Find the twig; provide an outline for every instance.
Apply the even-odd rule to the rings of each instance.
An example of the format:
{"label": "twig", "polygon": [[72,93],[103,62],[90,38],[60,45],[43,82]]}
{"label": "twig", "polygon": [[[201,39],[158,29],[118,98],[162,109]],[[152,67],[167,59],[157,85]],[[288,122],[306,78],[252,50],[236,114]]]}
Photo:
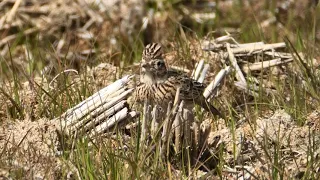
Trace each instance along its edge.
{"label": "twig", "polygon": [[102,133],[117,123],[118,123],[126,118],[128,113],[128,108],[124,108],[106,121],[100,124],[94,129],[93,129],[89,135],[89,137],[93,137],[94,136]]}
{"label": "twig", "polygon": [[183,109],[183,112],[182,119],[184,126],[183,124],[184,144],[184,149],[190,148],[191,144],[191,133],[190,129],[192,122],[193,124],[194,119],[194,115],[187,109]]}
{"label": "twig", "polygon": [[[126,76],[116,81],[110,85],[106,87],[95,93],[91,96],[74,107],[67,110],[64,114],[59,117],[61,118],[65,118],[67,122],[70,121],[72,121],[72,116],[75,116],[73,115],[78,114],[87,111],[88,106],[90,107],[94,105],[97,107],[98,106],[105,102],[106,98],[107,97],[111,95],[113,93],[124,87],[129,81],[134,76]],[[86,106],[82,106],[85,104],[86,104]]]}
{"label": "twig", "polygon": [[153,137],[154,138],[155,138],[157,133],[159,130],[159,121],[160,117],[159,115],[163,112],[159,112],[160,110],[159,111],[160,106],[156,105],[155,105],[152,111],[152,116],[151,129],[150,127],[151,134]]}
{"label": "twig", "polygon": [[[84,105],[85,108],[87,108],[83,111],[79,111],[78,114],[74,114],[74,116],[72,116],[70,120],[66,122],[66,124],[67,128],[71,128],[71,130],[76,129],[83,125],[87,120],[98,115],[102,112],[106,110],[108,111],[112,111],[112,110],[117,103],[118,102],[125,99],[128,95],[132,93],[133,89],[128,89],[130,90],[127,90],[115,97],[111,99],[105,98],[107,102],[103,102],[96,104],[89,105],[89,103]],[[102,119],[108,114],[106,114],[102,113],[102,117],[99,118]],[[83,117],[87,117],[83,119],[82,120]],[[72,118],[72,117],[74,117],[76,118]],[[111,108],[110,110],[108,109]]]}
{"label": "twig", "polygon": [[181,90],[179,86],[176,91],[175,97],[174,101],[173,106],[178,106],[178,104],[180,101],[180,90]]}
{"label": "twig", "polygon": [[168,105],[167,110],[166,117],[164,121],[162,132],[161,141],[161,145],[160,152],[161,156],[164,156],[166,151],[165,151],[167,146],[167,142],[169,137],[170,129],[169,129],[171,126],[171,118],[169,118],[172,112],[172,106],[173,106],[172,102],[169,102]]}
{"label": "twig", "polygon": [[216,91],[216,89],[218,86],[223,80],[230,71],[230,67],[228,66],[224,69],[220,70],[220,72],[216,75],[214,80],[209,84],[203,93],[203,96],[208,100],[212,97],[213,97]]}
{"label": "twig", "polygon": [[176,116],[180,102],[180,88],[177,88],[177,89],[173,106],[171,102],[168,104],[167,113],[164,122],[163,130],[161,138],[161,147],[160,152],[162,156],[166,154],[163,153],[167,152],[167,153],[169,152],[164,150],[168,147],[168,144],[170,137],[173,133],[173,131],[171,131],[172,125],[172,119]]}
{"label": "twig", "polygon": [[7,17],[7,20],[6,21],[10,23],[12,20],[16,12],[22,1],[23,0],[16,0],[15,4],[14,5],[9,13]]}
{"label": "twig", "polygon": [[141,142],[145,142],[148,132],[148,122],[150,122],[151,111],[151,107],[148,99],[145,99],[144,104],[143,111],[143,115],[141,129]]}
{"label": "twig", "polygon": [[207,40],[203,41],[202,42],[202,50],[207,51],[217,51],[222,50],[225,46],[224,42],[227,42],[231,40],[231,41],[235,43],[230,45],[233,47],[238,47],[239,45],[239,43],[233,38],[231,34],[227,33],[228,34],[217,38],[216,38],[212,41]]}
{"label": "twig", "polygon": [[251,46],[247,46],[243,47],[233,48],[232,51],[234,54],[243,53],[252,53],[261,51],[272,50],[270,49],[285,48],[286,46],[286,44],[282,42],[283,43],[267,44],[258,45],[260,44],[254,44]]}
{"label": "twig", "polygon": [[[83,130],[85,131],[95,128],[95,126],[103,120],[108,118],[109,117],[110,117],[125,107],[126,101],[124,100],[120,101],[120,102],[108,109],[106,108],[102,108],[100,107],[93,111],[105,111],[105,112],[97,116],[95,116],[99,113],[89,113],[93,115],[90,115],[86,116],[87,121],[90,121],[86,124],[85,125],[86,120],[82,120],[83,123],[75,124],[77,125],[72,126],[72,130],[77,129],[79,130],[83,125]],[[107,127],[105,128],[109,128],[111,127]],[[105,110],[106,109],[108,110]],[[94,117],[96,118],[93,118]]]}
{"label": "twig", "polygon": [[253,63],[244,65],[243,67],[243,71],[247,73],[250,71],[254,71],[268,68],[279,65],[291,62],[294,60],[292,58],[283,60],[280,58],[275,59],[261,62]]}
{"label": "twig", "polygon": [[205,64],[200,76],[197,81],[201,83],[203,83],[206,75],[210,67],[210,65],[209,64]]}
{"label": "twig", "polygon": [[195,70],[193,74],[192,72],[192,78],[195,80],[197,80],[200,74],[202,69],[203,69],[204,64],[204,60],[200,60],[197,66],[196,65],[196,70]]}
{"label": "twig", "polygon": [[279,52],[274,52],[266,51],[268,52],[264,52],[264,54],[271,56],[274,58],[274,57],[285,58],[287,59],[292,58],[292,54],[291,53]]}
{"label": "twig", "polygon": [[227,43],[227,50],[229,55],[229,59],[232,64],[233,68],[235,68],[236,74],[237,79],[243,83],[244,85],[248,85],[247,84],[246,80],[237,62],[235,57],[234,56],[233,52],[230,47],[230,45],[231,44]]}
{"label": "twig", "polygon": [[181,139],[182,141],[181,136],[183,135],[181,135],[183,127],[182,126],[182,120],[181,120],[183,108],[184,106],[184,101],[181,101],[178,112],[177,113],[174,120],[172,129],[174,130],[175,140],[175,147],[176,153],[180,152],[181,148]]}
{"label": "twig", "polygon": [[[124,87],[133,76],[126,76],[120,79],[96,93],[91,96],[74,107],[68,110],[62,115],[53,121],[61,120],[61,127],[67,134],[82,127],[86,130],[94,128],[94,125],[100,122],[104,119],[107,119],[125,106],[126,101],[124,101],[128,96],[128,95],[132,93],[133,89],[126,90],[126,87]],[[111,123],[112,122],[108,122],[101,127],[104,130],[108,129]]]}
{"label": "twig", "polygon": [[192,147],[192,164],[194,164],[195,166],[196,162],[197,162],[200,143],[200,131],[199,124],[197,122],[193,122],[192,125],[193,138]]}
{"label": "twig", "polygon": [[253,43],[252,43],[238,44],[239,49],[240,48],[253,48],[257,46],[259,47],[265,45],[264,42],[255,42]]}

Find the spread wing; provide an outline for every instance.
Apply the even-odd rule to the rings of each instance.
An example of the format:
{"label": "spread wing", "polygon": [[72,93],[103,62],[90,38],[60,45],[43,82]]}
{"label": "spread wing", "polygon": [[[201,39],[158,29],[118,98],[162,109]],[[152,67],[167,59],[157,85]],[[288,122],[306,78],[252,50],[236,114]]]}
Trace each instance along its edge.
{"label": "spread wing", "polygon": [[187,74],[181,71],[178,71],[170,69],[168,72],[168,81],[171,82],[177,86],[180,86],[180,96],[182,100],[194,100],[199,97],[203,95],[202,94],[206,86],[203,84],[198,82],[187,76]]}

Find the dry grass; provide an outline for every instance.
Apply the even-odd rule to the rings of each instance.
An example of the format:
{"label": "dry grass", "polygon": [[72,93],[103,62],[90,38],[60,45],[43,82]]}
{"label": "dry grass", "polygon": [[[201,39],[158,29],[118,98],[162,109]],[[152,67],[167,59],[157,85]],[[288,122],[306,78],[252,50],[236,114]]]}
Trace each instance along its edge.
{"label": "dry grass", "polygon": [[[205,178],[221,178],[291,179],[319,179],[319,141],[320,113],[319,30],[319,6],[304,1],[288,4],[288,10],[284,9],[285,1],[225,1],[193,2],[168,0],[163,2],[131,0],[127,1],[103,1],[103,5],[89,0],[67,1],[5,0],[0,3],[0,173],[0,178],[10,178],[17,179],[34,178],[59,179],[63,178],[100,179],[158,178],[169,179],[200,177]],[[227,65],[231,65],[228,59],[215,51],[203,51],[203,42],[226,35],[225,31],[230,32],[237,41],[242,43],[261,42],[270,43],[285,42],[287,47],[278,51],[294,58],[288,63],[261,70],[252,70],[258,61],[270,60],[271,55],[246,51],[242,57],[236,56],[241,69],[248,84],[245,91],[234,84],[239,75],[234,73],[229,74],[220,88],[214,102],[227,117],[223,120],[204,114],[197,110],[194,115],[202,133],[208,135],[206,147],[201,147],[199,158],[191,160],[187,150],[163,158],[156,140],[141,145],[140,128],[129,131],[120,128],[95,139],[70,137],[55,131],[57,124],[50,121],[99,90],[124,75],[138,73],[138,63],[144,45],[150,42],[161,42],[164,47],[166,60],[169,65],[180,67],[191,71],[199,60],[204,59],[211,67],[205,82],[210,82],[219,71]],[[222,44],[220,51],[227,52],[228,47]],[[167,152],[173,153],[172,147],[169,143]],[[256,89],[254,93],[249,93],[248,88]]]}

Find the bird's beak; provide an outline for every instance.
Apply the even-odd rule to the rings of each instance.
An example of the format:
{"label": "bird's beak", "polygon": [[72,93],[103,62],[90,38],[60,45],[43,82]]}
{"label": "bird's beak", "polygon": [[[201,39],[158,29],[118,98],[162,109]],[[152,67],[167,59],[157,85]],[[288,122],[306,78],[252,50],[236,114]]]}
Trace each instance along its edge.
{"label": "bird's beak", "polygon": [[148,63],[142,63],[141,66],[142,67],[146,69],[149,69],[150,68],[150,64]]}

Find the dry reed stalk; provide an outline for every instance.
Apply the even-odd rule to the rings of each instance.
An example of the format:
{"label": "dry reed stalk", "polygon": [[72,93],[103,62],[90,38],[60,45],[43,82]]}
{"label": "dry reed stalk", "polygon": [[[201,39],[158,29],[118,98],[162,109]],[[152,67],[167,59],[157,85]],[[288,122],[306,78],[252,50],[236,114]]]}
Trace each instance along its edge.
{"label": "dry reed stalk", "polygon": [[235,48],[232,48],[232,52],[235,54],[244,53],[249,53],[249,55],[252,54],[257,53],[263,51],[272,50],[280,48],[284,48],[286,47],[285,43],[281,42],[283,43],[266,44],[252,44],[251,46],[247,46]]}
{"label": "dry reed stalk", "polygon": [[152,111],[152,119],[150,131],[151,131],[151,137],[152,135],[153,139],[157,139],[156,138],[160,129],[160,126],[161,114],[163,114],[163,112],[160,112],[159,108],[161,107],[157,105],[155,105]]}
{"label": "dry reed stalk", "polygon": [[210,67],[210,65],[209,64],[205,64],[202,71],[201,72],[201,73],[198,79],[197,80],[198,82],[203,83],[205,79],[205,77]]}
{"label": "dry reed stalk", "polygon": [[126,106],[127,103],[126,100],[131,93],[132,93],[133,89],[126,90],[127,84],[133,76],[126,76],[118,80],[89,97],[74,107],[69,109],[63,114],[59,117],[54,119],[53,121],[60,121],[62,130],[63,130],[68,134],[76,131],[77,130],[83,130],[84,132],[91,131],[90,136],[101,133],[107,130],[126,118],[130,117],[129,113],[132,113]]}
{"label": "dry reed stalk", "polygon": [[232,65],[236,72],[236,76],[238,80],[242,82],[243,84],[247,84],[246,80],[239,66],[235,57],[234,58],[234,54],[230,47],[230,45],[231,44],[227,43],[227,50],[229,55],[229,59],[232,64]]}
{"label": "dry reed stalk", "polygon": [[247,73],[250,71],[255,71],[265,69],[276,66],[288,63],[293,61],[293,59],[292,58],[288,59],[282,60],[282,58],[278,58],[276,59],[265,61],[253,63],[248,64],[243,66],[243,70],[246,74]]}
{"label": "dry reed stalk", "polygon": [[217,90],[217,88],[221,83],[226,76],[230,71],[230,67],[228,65],[225,69],[221,69],[217,75],[216,75],[214,80],[209,84],[203,93],[203,96],[208,100],[209,100],[213,97]]}
{"label": "dry reed stalk", "polygon": [[180,106],[179,104],[179,109],[175,117],[174,121],[172,125],[172,130],[173,128],[175,140],[174,141],[176,153],[177,153],[181,151],[182,137],[183,126],[182,125],[182,114],[184,106],[184,101],[181,101]]}
{"label": "dry reed stalk", "polygon": [[194,164],[198,163],[197,162],[198,157],[200,148],[200,128],[198,122],[194,121],[192,124],[192,147],[191,145],[192,156],[191,154],[192,159],[191,163]]}
{"label": "dry reed stalk", "polygon": [[161,142],[160,153],[162,157],[164,157],[167,155],[164,153],[168,152],[166,150],[168,146],[167,142],[168,142],[171,124],[170,122],[170,118],[169,117],[171,116],[173,104],[174,103],[170,102],[169,101],[166,113],[166,117],[163,123],[163,125],[161,137]]}
{"label": "dry reed stalk", "polygon": [[[86,116],[87,122],[83,122],[78,124],[76,124],[71,128],[73,131],[77,129],[82,129],[85,131],[89,130],[90,129],[94,129],[94,127],[104,120],[107,118],[105,117],[110,117],[122,109],[126,106],[126,100],[123,100],[118,103],[114,105],[112,105],[111,109],[110,107],[101,109],[97,108],[95,111],[97,110],[102,112],[104,112],[97,116],[99,113],[95,113],[92,115],[90,115]],[[107,128],[109,128],[108,126]]]}
{"label": "dry reed stalk", "polygon": [[182,114],[183,126],[184,142],[184,148],[190,148],[191,144],[191,125],[194,121],[194,117],[192,113],[192,112],[187,109],[183,109],[183,116]]}
{"label": "dry reed stalk", "polygon": [[90,133],[89,136],[92,137],[96,135],[102,134],[104,132],[110,129],[110,127],[111,127],[123,120],[127,118],[128,116],[129,111],[128,108],[125,107],[116,113],[116,114],[109,118],[107,120],[93,128]]}
{"label": "dry reed stalk", "polygon": [[199,77],[202,70],[204,66],[204,60],[200,60],[196,65],[196,69],[192,72],[192,78],[195,80],[197,80]]}
{"label": "dry reed stalk", "polygon": [[143,111],[143,115],[141,127],[141,142],[144,143],[147,137],[149,130],[149,122],[151,122],[151,108],[150,101],[147,99],[145,99],[144,104]]}

